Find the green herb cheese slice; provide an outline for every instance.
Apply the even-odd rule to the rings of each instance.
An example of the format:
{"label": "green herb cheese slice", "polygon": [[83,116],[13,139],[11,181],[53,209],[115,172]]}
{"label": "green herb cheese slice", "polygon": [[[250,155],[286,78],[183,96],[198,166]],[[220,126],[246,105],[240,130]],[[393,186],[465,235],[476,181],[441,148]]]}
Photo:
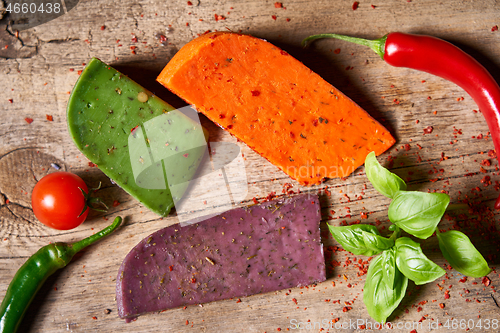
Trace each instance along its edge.
{"label": "green herb cheese slice", "polygon": [[76,145],[83,154],[113,181],[149,209],[161,216],[167,215],[176,202],[181,199],[207,151],[205,132],[196,117],[190,117],[188,113],[174,108],[123,74],[94,57],[82,72],[71,93],[67,109],[67,118],[69,131]]}

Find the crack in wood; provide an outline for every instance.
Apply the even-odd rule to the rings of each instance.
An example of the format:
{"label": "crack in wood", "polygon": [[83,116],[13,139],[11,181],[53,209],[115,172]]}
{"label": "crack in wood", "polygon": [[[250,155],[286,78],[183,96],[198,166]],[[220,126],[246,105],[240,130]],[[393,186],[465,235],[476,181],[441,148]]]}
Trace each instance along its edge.
{"label": "crack in wood", "polygon": [[494,302],[496,306],[496,307],[500,307],[493,295],[494,294],[490,294],[490,295]]}

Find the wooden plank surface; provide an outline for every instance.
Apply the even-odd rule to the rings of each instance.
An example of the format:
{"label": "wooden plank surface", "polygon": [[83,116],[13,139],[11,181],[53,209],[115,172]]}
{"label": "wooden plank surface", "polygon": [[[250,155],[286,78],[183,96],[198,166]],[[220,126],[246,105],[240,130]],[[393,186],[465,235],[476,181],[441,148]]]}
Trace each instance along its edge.
{"label": "wooden plank surface", "polygon": [[[446,276],[430,284],[418,287],[411,283],[402,304],[388,320],[405,332],[452,331],[453,320],[477,324],[482,320],[483,327],[474,327],[473,331],[487,331],[485,324],[498,325],[500,296],[496,291],[500,278],[496,269],[499,258],[498,213],[492,207],[498,193],[498,161],[487,154],[494,148],[484,119],[473,100],[459,87],[434,76],[408,69],[390,67],[369,49],[335,40],[319,40],[306,50],[301,49],[300,41],[310,34],[332,32],[375,39],[393,31],[429,34],[451,41],[474,56],[500,81],[500,32],[493,28],[500,25],[500,3],[495,0],[471,1],[392,0],[367,2],[362,0],[354,11],[352,1],[282,1],[283,8],[270,1],[195,1],[124,0],[119,3],[102,0],[82,0],[68,13],[41,25],[15,33],[3,19],[0,23],[0,150],[0,291],[2,298],[10,281],[23,262],[40,247],[50,242],[79,240],[106,226],[116,215],[125,216],[125,224],[116,233],[79,254],[72,263],[49,279],[36,297],[20,330],[24,332],[153,332],[254,332],[293,331],[293,323],[302,323],[300,327],[333,332],[343,322],[350,333],[374,322],[368,315],[361,299],[366,274],[362,267],[367,258],[353,256],[340,249],[327,231],[326,223],[336,224],[357,222],[377,224],[383,233],[388,233],[387,209],[389,201],[370,186],[362,167],[346,179],[333,179],[315,187],[302,187],[242,144],[250,188],[245,204],[252,204],[252,198],[262,201],[270,194],[282,195],[284,190],[320,193],[322,203],[322,225],[328,280],[315,286],[287,290],[146,315],[128,324],[118,318],[115,300],[116,273],[121,262],[131,248],[150,233],[176,222],[175,216],[159,218],[115,186],[76,149],[67,131],[65,112],[70,92],[86,62],[94,56],[120,69],[176,107],[185,106],[184,102],[154,82],[155,77],[177,50],[194,37],[209,30],[231,30],[264,38],[283,48],[342,91],[390,129],[398,143],[378,159],[408,182],[410,188],[423,191],[447,191],[453,203],[469,202],[471,209],[448,213],[441,223],[442,229],[459,228],[468,234],[494,270],[489,276],[491,283],[487,286],[479,279],[463,279],[456,271],[448,270]],[[60,232],[46,228],[37,221],[31,209],[30,194],[37,180],[54,169],[52,163],[78,174],[91,186],[103,183],[101,195],[107,203],[120,202],[106,213],[91,213],[87,222],[72,231]],[[421,242],[426,254],[443,267],[447,264],[438,250],[436,237]],[[202,123],[209,129],[212,141],[236,141],[203,117]],[[424,127],[433,126],[433,133],[424,135]],[[484,182],[485,176],[491,177],[491,186]],[[159,35],[167,36],[167,41],[162,44]]]}

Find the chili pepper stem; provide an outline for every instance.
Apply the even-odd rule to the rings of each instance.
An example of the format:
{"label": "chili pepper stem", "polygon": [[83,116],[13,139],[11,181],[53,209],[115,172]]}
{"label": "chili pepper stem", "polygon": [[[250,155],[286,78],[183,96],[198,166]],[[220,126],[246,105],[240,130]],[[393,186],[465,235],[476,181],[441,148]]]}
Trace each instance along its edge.
{"label": "chili pepper stem", "polygon": [[111,233],[121,224],[122,220],[123,219],[119,216],[114,219],[114,220],[112,224],[97,233],[92,235],[73,244],[72,245],[73,251],[77,252],[97,241]]}
{"label": "chili pepper stem", "polygon": [[383,59],[384,55],[385,44],[387,37],[387,35],[379,39],[371,40],[360,38],[343,35],[336,34],[332,33],[328,33],[324,34],[319,34],[310,36],[306,38],[302,41],[302,46],[307,47],[309,42],[314,40],[324,38],[333,38],[342,40],[350,42],[369,47],[375,52]]}

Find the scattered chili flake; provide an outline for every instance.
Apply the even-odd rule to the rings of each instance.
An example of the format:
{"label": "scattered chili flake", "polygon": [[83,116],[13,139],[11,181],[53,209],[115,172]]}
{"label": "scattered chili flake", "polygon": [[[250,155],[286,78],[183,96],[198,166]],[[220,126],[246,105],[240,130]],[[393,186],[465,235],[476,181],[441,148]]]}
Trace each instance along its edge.
{"label": "scattered chili flake", "polygon": [[352,6],[353,11],[354,10],[358,9],[359,3],[360,2],[355,1]]}
{"label": "scattered chili flake", "polygon": [[187,5],[190,6],[194,5],[193,4],[191,1],[187,1]]}
{"label": "scattered chili flake", "polygon": [[251,92],[252,96],[256,96],[255,97],[260,95],[260,91],[254,90],[252,91]]}
{"label": "scattered chili flake", "polygon": [[439,306],[442,310],[445,306],[445,304],[444,303],[440,303]]}
{"label": "scattered chili flake", "polygon": [[13,103],[13,99],[11,98],[7,100],[10,101],[8,102],[12,104]]}
{"label": "scattered chili flake", "polygon": [[102,25],[100,29],[103,30],[105,30],[106,26],[104,25]]}
{"label": "scattered chili flake", "polygon": [[298,302],[297,304],[297,300],[298,299],[294,298],[292,300],[297,306]]}
{"label": "scattered chili flake", "polygon": [[450,298],[449,291],[450,290],[445,290],[444,297],[445,299],[449,299]]}
{"label": "scattered chili flake", "polygon": [[496,25],[492,27],[491,30],[492,32],[497,31],[498,31],[498,26]]}
{"label": "scattered chili flake", "polygon": [[428,126],[423,129],[424,134],[428,134],[432,133],[433,129],[433,127],[432,126]]}
{"label": "scattered chili flake", "polygon": [[112,205],[114,206],[112,207],[116,207],[120,205],[120,202],[118,200],[114,200]]}
{"label": "scattered chili flake", "polygon": [[341,311],[346,312],[352,309],[352,307],[348,306],[343,307],[343,310]]}
{"label": "scattered chili flake", "polygon": [[189,155],[189,153],[185,153],[187,154],[183,154],[183,157],[187,158]]}
{"label": "scattered chili flake", "polygon": [[283,8],[283,4],[280,2],[275,2],[274,4],[275,8]]}
{"label": "scattered chili flake", "polygon": [[374,9],[377,7],[375,5],[371,5],[371,8]]}
{"label": "scattered chili flake", "polygon": [[33,119],[28,117],[27,116],[24,120],[29,124],[31,124],[33,121]]}
{"label": "scattered chili flake", "polygon": [[186,325],[189,325],[189,321],[187,319],[186,321]]}
{"label": "scattered chili flake", "polygon": [[169,271],[173,271],[173,265],[170,265],[169,267]]}
{"label": "scattered chili flake", "polygon": [[485,285],[486,287],[490,285],[491,284],[491,280],[486,276],[482,278],[482,282],[484,286]]}
{"label": "scattered chili flake", "polygon": [[53,116],[51,115],[46,115],[46,119],[49,121],[53,121]]}
{"label": "scattered chili flake", "polygon": [[276,15],[272,15],[272,19],[275,20],[277,20],[277,16]]}
{"label": "scattered chili flake", "polygon": [[227,18],[222,15],[214,14],[215,20],[215,21],[224,20]]}
{"label": "scattered chili flake", "polygon": [[339,48],[335,49],[334,52],[335,54],[339,54],[341,51],[341,49]]}
{"label": "scattered chili flake", "polygon": [[93,320],[97,320],[97,317],[95,316],[92,317]]}

